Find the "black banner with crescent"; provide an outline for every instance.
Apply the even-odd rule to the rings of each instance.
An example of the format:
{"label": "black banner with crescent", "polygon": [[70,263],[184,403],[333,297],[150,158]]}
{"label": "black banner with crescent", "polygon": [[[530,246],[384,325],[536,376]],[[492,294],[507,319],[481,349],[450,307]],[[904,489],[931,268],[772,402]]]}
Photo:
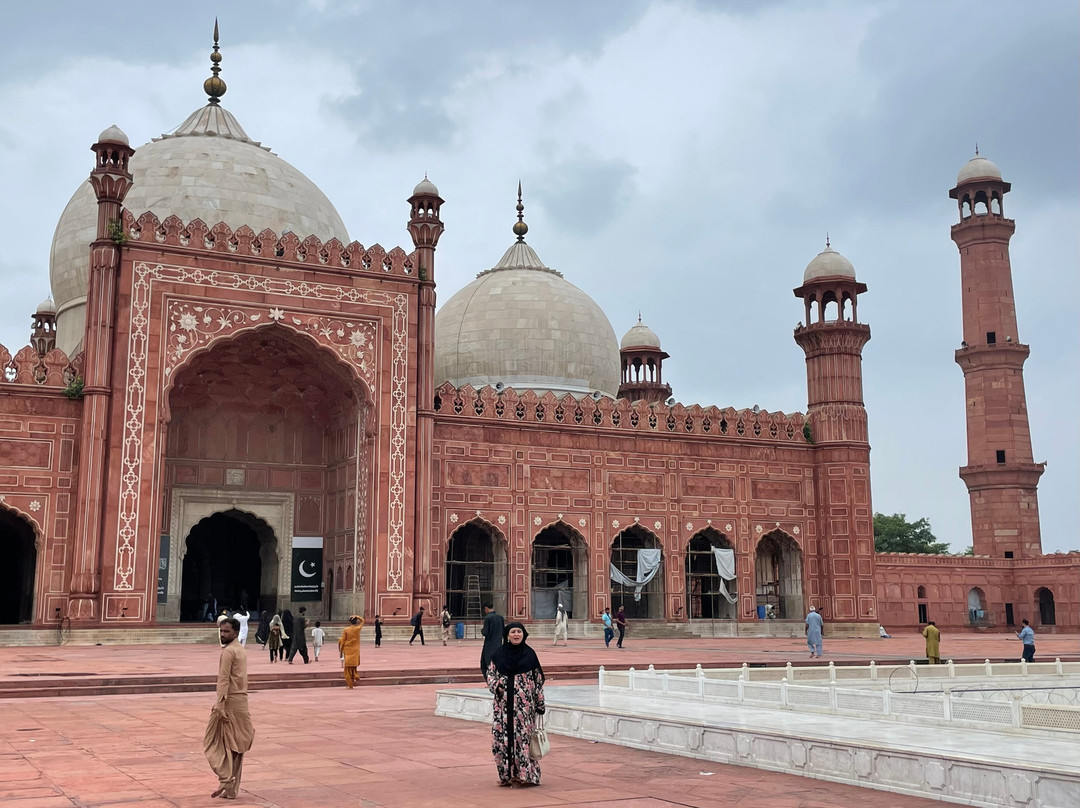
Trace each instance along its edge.
{"label": "black banner with crescent", "polygon": [[295,538],[292,553],[291,594],[291,600],[295,602],[318,601],[322,599],[322,551],[321,540],[317,540],[319,545],[314,547],[315,541],[308,539],[301,541]]}

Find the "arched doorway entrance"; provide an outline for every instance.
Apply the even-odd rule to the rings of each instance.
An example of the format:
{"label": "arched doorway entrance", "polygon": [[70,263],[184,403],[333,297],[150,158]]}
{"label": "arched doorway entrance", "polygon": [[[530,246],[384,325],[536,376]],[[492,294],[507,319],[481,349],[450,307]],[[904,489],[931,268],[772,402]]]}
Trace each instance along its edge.
{"label": "arched doorway entrance", "polygon": [[[621,582],[612,574],[611,587],[611,602],[613,613],[622,605],[625,609],[626,616],[631,619],[664,619],[663,556],[658,538],[640,525],[633,525],[620,532],[615,538],[610,549],[610,563],[622,576]],[[638,581],[643,581],[639,588]]]}
{"label": "arched doorway entrance", "polygon": [[494,527],[474,519],[460,527],[451,535],[446,554],[446,601],[452,616],[473,620],[482,618],[482,604],[491,603],[499,614],[507,615],[507,555],[505,538]]}
{"label": "arched doorway entrance", "polygon": [[780,619],[802,619],[804,615],[803,575],[801,550],[794,539],[782,531],[776,530],[760,538],[755,555],[756,606],[760,617],[764,606],[764,617]]}
{"label": "arched doorway entrance", "polygon": [[734,550],[731,543],[722,533],[710,527],[694,535],[687,544],[686,561],[686,588],[689,619],[732,620],[736,619],[735,596],[736,581],[721,579],[714,549]]}
{"label": "arched doorway entrance", "polygon": [[0,507],[0,557],[3,561],[0,565],[0,624],[12,624],[29,623],[33,621],[34,587],[37,555],[35,543],[35,530],[28,520],[7,508]]}
{"label": "arched doorway entrance", "polygon": [[[181,607],[181,560],[190,530],[203,518],[230,508],[262,518],[278,539],[272,546],[260,541],[259,558],[263,563],[259,589],[264,609],[299,608],[290,602],[292,541],[295,537],[321,540],[325,565],[339,566],[370,558],[375,436],[369,429],[373,409],[365,385],[339,356],[283,324],[257,327],[216,341],[175,371],[168,393],[169,419],[162,473],[167,489],[170,549],[176,556],[170,568],[169,601],[158,606],[158,620],[189,619],[190,607]],[[364,573],[346,578],[337,575],[332,610],[338,616],[364,612]],[[319,602],[306,602],[310,617],[325,617]],[[355,323],[357,339],[366,340],[365,323]],[[194,592],[195,598],[205,598],[208,592]]]}
{"label": "arched doorway entrance", "polygon": [[1051,590],[1044,587],[1042,587],[1036,590],[1036,606],[1039,617],[1040,625],[1056,625],[1056,620],[1054,596]]}
{"label": "arched doorway entrance", "polygon": [[969,618],[969,623],[974,626],[987,624],[987,619],[985,603],[985,596],[980,587],[975,587],[969,590],[967,598],[967,602]]}
{"label": "arched doorway entrance", "polygon": [[182,569],[180,616],[181,621],[194,621],[207,619],[207,604],[211,595],[217,602],[219,614],[222,609],[234,611],[245,606],[257,615],[262,608],[274,609],[277,597],[277,557],[275,536],[267,524],[254,516],[234,509],[208,516],[197,523],[186,538]]}
{"label": "arched doorway entrance", "polygon": [[587,544],[577,531],[560,521],[543,529],[533,540],[531,579],[532,583],[532,619],[554,619],[558,604],[562,602],[570,617],[587,618],[588,591]]}

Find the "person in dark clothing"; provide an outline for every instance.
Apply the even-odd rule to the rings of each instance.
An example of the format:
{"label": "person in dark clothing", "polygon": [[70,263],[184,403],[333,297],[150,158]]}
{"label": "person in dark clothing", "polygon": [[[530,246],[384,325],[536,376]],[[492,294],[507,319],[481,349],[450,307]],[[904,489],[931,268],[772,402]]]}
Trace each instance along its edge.
{"label": "person in dark clothing", "polygon": [[422,605],[418,611],[411,620],[414,631],[409,641],[410,646],[412,644],[414,639],[419,636],[422,645],[425,645],[424,635],[422,628],[422,622],[424,614],[424,608]]}
{"label": "person in dark clothing", "polygon": [[289,609],[286,609],[281,612],[281,620],[285,635],[287,635],[291,638],[294,626],[294,617]]}
{"label": "person in dark clothing", "polygon": [[618,635],[617,647],[621,649],[623,646],[623,642],[627,624],[624,607],[620,605],[615,618],[616,627],[618,631]]}
{"label": "person in dark clothing", "polygon": [[383,631],[382,630],[382,622],[379,615],[375,615],[374,624],[374,645],[379,648],[381,645]]}
{"label": "person in dark clothing", "polygon": [[255,635],[255,641],[259,644],[265,646],[268,638],[270,626],[270,618],[266,610],[261,610],[259,617],[258,626]]}
{"label": "person in dark clothing", "polygon": [[483,605],[484,621],[481,631],[484,641],[480,663],[481,672],[486,676],[488,665],[496,651],[503,646],[504,618],[494,610],[491,603]]}
{"label": "person in dark clothing", "polygon": [[287,660],[289,664],[293,664],[293,659],[298,653],[303,659],[305,664],[309,663],[306,635],[306,607],[300,606],[298,614],[294,621],[294,631],[291,635],[291,645]]}

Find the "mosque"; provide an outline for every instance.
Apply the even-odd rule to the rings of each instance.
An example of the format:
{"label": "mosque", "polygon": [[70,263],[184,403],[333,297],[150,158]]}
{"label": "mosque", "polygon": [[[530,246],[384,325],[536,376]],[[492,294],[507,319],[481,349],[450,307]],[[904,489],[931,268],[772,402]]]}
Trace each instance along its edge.
{"label": "mosque", "polygon": [[79,185],[56,226],[50,259],[51,295],[33,315],[31,344],[14,352],[0,348],[0,545],[9,561],[0,573],[0,624],[43,630],[69,618],[74,626],[156,628],[204,618],[211,604],[269,610],[305,605],[324,621],[358,613],[404,624],[420,605],[435,613],[444,602],[459,619],[479,618],[482,602],[516,618],[550,620],[561,601],[577,624],[595,623],[607,605],[668,631],[715,635],[801,634],[804,611],[815,605],[834,633],[864,634],[935,620],[940,627],[991,628],[1030,619],[1037,630],[1079,627],[1080,553],[1042,555],[1036,489],[1043,468],[1032,456],[1021,372],[1029,350],[1018,335],[1007,246],[1015,224],[1002,213],[1009,186],[993,162],[979,155],[962,167],[953,191],[960,214],[951,234],[960,251],[965,341],[955,355],[966,381],[969,458],[960,472],[970,491],[975,557],[875,554],[867,416],[862,396],[861,353],[871,331],[858,317],[858,296],[867,291],[851,263],[829,245],[808,263],[795,293],[804,316],[793,337],[806,356],[808,401],[805,414],[678,404],[663,374],[664,353],[659,336],[639,320],[619,341],[602,309],[529,246],[520,189],[512,241],[503,255],[436,309],[436,249],[443,232],[441,192],[425,176],[407,199],[409,248],[353,243],[332,203],[309,179],[252,137],[220,102],[226,90],[215,41],[205,104],[175,129],[135,149],[116,125],[100,133],[89,178]]}

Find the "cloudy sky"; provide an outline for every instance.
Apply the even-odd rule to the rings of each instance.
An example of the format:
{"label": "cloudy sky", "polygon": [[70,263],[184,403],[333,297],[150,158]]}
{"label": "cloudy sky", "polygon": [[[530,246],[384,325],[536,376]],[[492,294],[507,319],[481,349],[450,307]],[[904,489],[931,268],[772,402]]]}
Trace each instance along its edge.
{"label": "cloudy sky", "polygon": [[791,334],[803,311],[791,291],[829,234],[869,288],[858,309],[874,334],[864,353],[865,394],[870,416],[874,509],[929,518],[936,534],[959,551],[971,543],[967,495],[956,469],[966,462],[963,377],[952,356],[961,339],[959,257],[948,233],[958,214],[947,194],[976,143],[1014,185],[1005,210],[1018,224],[1011,251],[1021,341],[1032,346],[1025,373],[1036,461],[1049,461],[1039,489],[1045,549],[1078,548],[1080,350],[1078,225],[1080,209],[1080,12],[1076,3],[804,2],[364,2],[185,2],[183,14],[155,3],[126,18],[84,3],[39,2],[6,9],[0,52],[0,160],[3,167],[0,343],[24,345],[33,308],[48,294],[48,254],[56,219],[93,162],[88,147],[104,127],[117,122],[136,145],[173,128],[202,103],[214,15],[220,16],[227,106],[250,133],[312,178],[334,202],[355,240],[408,246],[406,197],[426,171],[447,199],[436,273],[441,301],[496,262],[510,242],[517,181],[523,182],[530,242],[544,260],[600,302],[619,336],[642,314],[671,355],[664,372],[681,402],[798,411],[806,407],[804,359]]}

